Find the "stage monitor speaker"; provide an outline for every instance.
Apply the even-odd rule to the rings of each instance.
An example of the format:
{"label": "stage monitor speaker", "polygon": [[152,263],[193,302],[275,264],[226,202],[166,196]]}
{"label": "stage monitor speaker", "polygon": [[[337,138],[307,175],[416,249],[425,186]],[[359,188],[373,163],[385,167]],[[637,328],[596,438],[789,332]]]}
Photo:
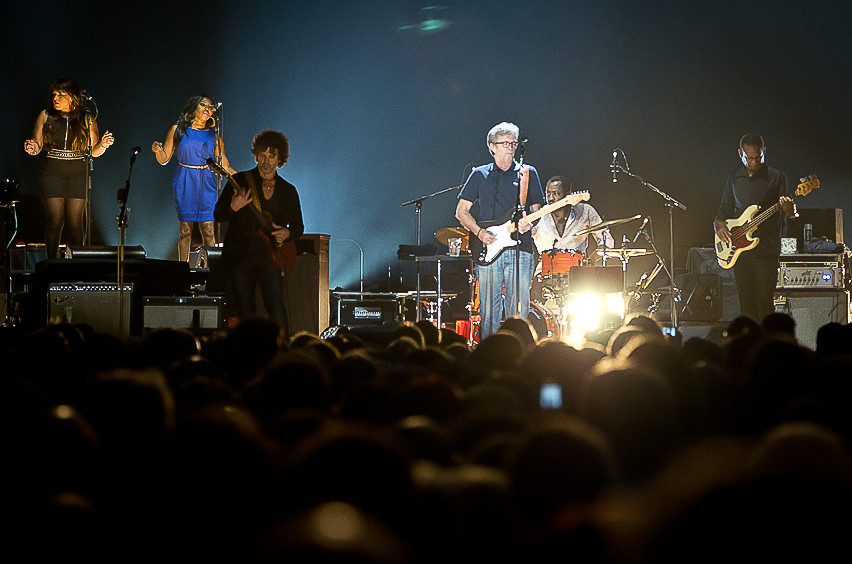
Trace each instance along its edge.
{"label": "stage monitor speaker", "polygon": [[186,328],[194,331],[223,329],[227,327],[227,320],[224,297],[218,296],[195,296],[191,297],[176,296],[172,297],[143,297],[143,330],[166,327],[175,328]]}
{"label": "stage monitor speaker", "polygon": [[849,293],[845,291],[825,290],[788,290],[775,293],[775,311],[791,315],[796,323],[796,336],[800,344],[815,350],[817,332],[824,325],[831,322],[845,324],[849,323],[850,308]]}
{"label": "stage monitor speaker", "polygon": [[[119,295],[117,283],[100,283],[80,282],[78,283],[53,283],[48,286],[48,323],[62,321],[77,325],[84,324],[91,326],[95,331],[119,337],[127,337],[130,333],[133,292],[134,284],[124,284],[123,296]],[[119,301],[123,302],[120,310],[124,313],[119,316]]]}
{"label": "stage monitor speaker", "polygon": [[[12,271],[23,271],[34,272],[38,263],[47,260],[47,252],[44,244],[38,243],[29,243],[25,244],[17,244],[13,247],[12,256]],[[65,244],[60,244],[58,250],[60,256],[66,256],[67,250]]]}
{"label": "stage monitor speaker", "polygon": [[222,247],[204,247],[200,246],[190,252],[189,262],[191,275],[194,281],[203,285],[203,291],[209,294],[226,294],[230,295],[228,275],[221,258],[222,254]]}
{"label": "stage monitor speaker", "polygon": [[[64,255],[66,259],[82,259],[86,258],[109,259],[117,260],[119,247],[115,246],[67,246]],[[124,258],[146,258],[146,250],[140,245],[135,246],[125,246],[124,251]]]}

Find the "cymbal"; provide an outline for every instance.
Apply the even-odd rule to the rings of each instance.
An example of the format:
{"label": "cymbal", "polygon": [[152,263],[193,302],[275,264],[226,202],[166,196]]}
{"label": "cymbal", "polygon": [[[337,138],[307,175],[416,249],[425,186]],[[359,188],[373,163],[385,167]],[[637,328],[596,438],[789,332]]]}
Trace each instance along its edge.
{"label": "cymbal", "polygon": [[[642,256],[650,254],[654,251],[646,249],[621,248],[619,249],[610,249],[606,250],[606,256],[616,258]],[[604,256],[604,250],[599,250],[595,252],[599,256]]]}
{"label": "cymbal", "polygon": [[604,221],[593,226],[587,228],[576,233],[577,236],[584,235],[596,231],[608,228],[613,226],[622,224],[641,218],[641,213],[632,217],[612,220]]}
{"label": "cymbal", "polygon": [[467,241],[470,232],[468,229],[461,227],[452,227],[450,228],[442,228],[437,230],[434,235],[438,241],[447,246],[450,238],[459,238]]}

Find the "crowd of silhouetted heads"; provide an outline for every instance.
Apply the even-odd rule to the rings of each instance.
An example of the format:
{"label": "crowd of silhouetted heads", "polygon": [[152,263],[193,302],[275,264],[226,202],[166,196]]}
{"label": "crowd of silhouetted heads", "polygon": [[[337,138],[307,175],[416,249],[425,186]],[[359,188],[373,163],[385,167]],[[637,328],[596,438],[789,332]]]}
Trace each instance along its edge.
{"label": "crowd of silhouetted heads", "polygon": [[[664,337],[659,323],[645,316],[629,316],[620,327],[591,334],[581,349],[554,338],[540,338],[524,319],[506,320],[500,331],[474,346],[455,333],[426,322],[406,323],[370,331],[341,327],[324,337],[301,332],[286,340],[274,321],[249,318],[228,331],[195,334],[183,329],[155,329],[138,338],[120,340],[79,325],[57,324],[26,333],[6,326],[2,332],[6,539],[4,561],[82,558],[89,562],[123,561],[293,563],[567,562],[619,563],[843,560],[852,518],[852,328],[832,322],[819,329],[815,350],[799,345],[792,317],[775,313],[759,323],[743,317],[730,322],[720,339]],[[562,390],[557,404],[542,405],[542,388]]]}

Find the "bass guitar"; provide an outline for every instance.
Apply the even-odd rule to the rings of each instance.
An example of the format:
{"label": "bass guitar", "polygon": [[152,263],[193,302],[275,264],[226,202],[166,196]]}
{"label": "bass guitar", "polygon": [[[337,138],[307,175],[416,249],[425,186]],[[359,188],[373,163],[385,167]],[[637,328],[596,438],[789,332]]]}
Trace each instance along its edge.
{"label": "bass guitar", "polygon": [[[497,238],[493,243],[486,245],[477,237],[471,234],[469,245],[472,259],[479,265],[484,266],[492,263],[500,254],[505,249],[519,244],[519,239],[514,237],[515,225],[513,218],[515,210],[511,210],[499,220],[480,222],[481,227]],[[520,219],[518,223],[530,223],[562,207],[589,200],[590,196],[588,191],[570,193],[560,200],[551,204],[546,205]]]}
{"label": "bass guitar", "polygon": [[[256,234],[263,243],[268,260],[279,269],[290,269],[295,263],[297,253],[295,241],[285,241],[281,243],[276,243],[273,234],[276,229],[270,212],[259,210],[251,201],[244,207],[250,209],[258,223]],[[211,170],[229,180],[239,190],[245,189],[236,182],[233,176],[222,167],[212,158],[207,158],[207,164]]]}
{"label": "bass guitar", "polygon": [[[755,205],[748,206],[738,218],[725,220],[731,237],[730,242],[724,243],[716,233],[715,237],[715,251],[718,263],[724,269],[732,268],[741,254],[756,247],[760,239],[753,236],[754,232],[758,226],[771,217],[781,209],[780,203],[776,202],[773,206],[759,212],[759,207]],[[820,185],[819,179],[814,175],[802,178],[793,197],[805,196]]]}

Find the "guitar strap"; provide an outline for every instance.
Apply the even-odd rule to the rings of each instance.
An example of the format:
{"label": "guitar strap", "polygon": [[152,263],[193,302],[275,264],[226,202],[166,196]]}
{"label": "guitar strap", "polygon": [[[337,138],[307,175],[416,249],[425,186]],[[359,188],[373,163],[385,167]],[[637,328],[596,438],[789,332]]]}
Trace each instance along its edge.
{"label": "guitar strap", "polygon": [[257,207],[257,209],[262,211],[261,204],[259,197],[254,179],[253,174],[250,173],[246,175],[249,189],[251,196],[253,204]]}

